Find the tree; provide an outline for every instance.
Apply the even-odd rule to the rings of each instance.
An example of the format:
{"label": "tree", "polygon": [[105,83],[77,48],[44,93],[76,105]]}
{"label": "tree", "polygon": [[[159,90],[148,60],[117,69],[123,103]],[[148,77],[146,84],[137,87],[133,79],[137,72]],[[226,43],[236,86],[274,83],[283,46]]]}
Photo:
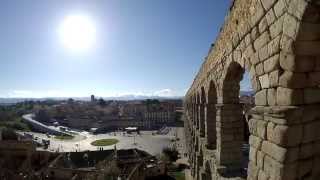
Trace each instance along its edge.
{"label": "tree", "polygon": [[98,103],[100,106],[105,106],[106,105],[106,101],[102,98],[99,98]]}
{"label": "tree", "polygon": [[70,98],[67,100],[68,104],[73,104],[74,103],[74,99],[72,98]]}
{"label": "tree", "polygon": [[36,114],[36,119],[41,122],[50,122],[51,118],[47,110],[43,109],[40,109]]}
{"label": "tree", "polygon": [[167,147],[162,150],[162,151],[164,155],[168,157],[168,158],[171,162],[175,162],[178,158],[179,153],[175,148],[171,148]]}
{"label": "tree", "polygon": [[15,133],[13,129],[9,128],[3,128],[2,131],[2,138],[5,140],[17,140],[18,138],[17,134]]}

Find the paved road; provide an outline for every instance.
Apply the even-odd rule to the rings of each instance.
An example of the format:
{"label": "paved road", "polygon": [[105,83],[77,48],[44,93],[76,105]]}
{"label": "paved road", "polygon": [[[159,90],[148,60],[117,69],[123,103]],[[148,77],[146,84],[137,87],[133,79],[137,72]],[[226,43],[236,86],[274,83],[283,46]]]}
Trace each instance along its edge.
{"label": "paved road", "polygon": [[60,135],[67,135],[69,134],[64,131],[61,131],[60,128],[61,126],[56,127],[54,126],[48,126],[34,119],[34,114],[26,114],[22,116],[23,120],[28,123],[32,126],[39,131],[43,132],[47,132],[51,134]]}

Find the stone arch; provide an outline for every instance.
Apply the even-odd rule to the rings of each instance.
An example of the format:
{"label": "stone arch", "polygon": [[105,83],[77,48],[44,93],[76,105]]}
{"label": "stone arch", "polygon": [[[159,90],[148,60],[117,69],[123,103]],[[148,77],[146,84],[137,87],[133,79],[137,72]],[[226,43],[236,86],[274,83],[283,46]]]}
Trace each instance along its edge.
{"label": "stone arch", "polygon": [[[284,88],[283,91],[288,91],[292,90],[299,98],[292,101],[288,101],[291,99],[293,100],[292,96],[285,96],[289,97],[287,101],[283,100],[279,102],[282,105],[292,105],[315,104],[320,103],[320,37],[320,1],[312,0],[308,3],[306,2],[302,3],[301,7],[291,7],[296,10],[295,14],[291,15],[288,14],[286,20],[295,22],[297,29],[293,32],[289,32],[289,30],[285,30],[284,33],[287,38],[287,46],[280,54],[280,66],[282,70],[279,80],[279,85]],[[300,22],[297,18],[301,18]],[[302,89],[305,91],[302,93]]]}
{"label": "stone arch", "polygon": [[206,111],[206,130],[207,144],[207,148],[210,149],[215,149],[216,147],[216,108],[215,106],[217,102],[217,92],[215,84],[212,79],[209,84],[208,95],[207,102],[208,100]]}
{"label": "stone arch", "polygon": [[240,82],[242,79],[245,71],[241,66],[240,64],[234,61],[232,61],[229,65],[226,71],[225,70],[226,74],[225,77],[222,83],[222,103],[225,104],[238,104],[239,102]]}
{"label": "stone arch", "polygon": [[195,136],[194,140],[195,138],[195,148],[196,152],[198,152],[200,148],[200,145],[198,136]]}
{"label": "stone arch", "polygon": [[196,109],[195,107],[196,111],[196,117],[195,122],[196,120],[196,126],[197,130],[199,130],[200,124],[200,93],[198,92],[196,92]]}
{"label": "stone arch", "polygon": [[242,106],[239,101],[240,93],[240,82],[242,79],[245,71],[239,63],[235,61],[230,62],[225,71],[225,76],[222,82],[222,103],[217,105],[217,158],[220,165],[224,166],[228,169],[237,173],[241,174],[241,169],[246,168],[247,164],[243,164],[243,159],[242,146],[244,142],[244,122],[246,122],[244,118]]}
{"label": "stone arch", "polygon": [[198,158],[199,160],[199,166],[202,167],[203,167],[204,156],[203,155],[203,149],[200,147]]}
{"label": "stone arch", "polygon": [[192,106],[193,112],[192,115],[193,113],[192,120],[193,126],[196,126],[197,113],[196,106],[196,96],[194,93],[192,100],[193,98],[192,103],[193,101]]}
{"label": "stone arch", "polygon": [[204,88],[205,87],[201,87],[200,94],[199,112],[199,129],[200,137],[204,137],[205,135],[205,117],[206,101],[206,94]]}
{"label": "stone arch", "polygon": [[[256,106],[252,111],[252,115],[249,121],[250,137],[250,161],[248,167],[248,179],[318,179],[320,175],[320,155],[318,151],[320,145],[318,129],[320,128],[320,56],[320,41],[320,15],[319,0],[235,0],[213,49],[199,71],[188,93],[193,94],[195,99],[198,88],[209,79],[208,73],[212,75],[216,82],[218,101],[216,114],[217,142],[216,157],[210,161],[214,167],[214,176],[221,177],[221,173],[238,166],[241,158],[241,152],[233,149],[239,150],[242,136],[238,136],[242,130],[239,123],[239,117],[234,114],[241,114],[238,98],[239,84],[244,68],[250,72],[253,87],[255,91],[255,102]],[[208,156],[211,151],[204,151]],[[196,133],[194,136],[199,137]]]}
{"label": "stone arch", "polygon": [[[320,176],[320,159],[320,154],[303,151],[308,148],[320,147],[318,130],[320,127],[320,63],[320,5],[319,1],[313,0],[310,1],[293,1],[288,8],[288,12],[283,15],[284,20],[283,25],[283,33],[281,43],[282,48],[279,54],[279,70],[278,76],[279,78],[277,87],[269,87],[266,94],[273,92],[272,99],[268,97],[267,101],[268,105],[275,105],[283,116],[284,124],[279,123],[279,121],[268,122],[267,127],[273,126],[273,131],[269,131],[267,136],[268,142],[262,147],[273,146],[274,151],[280,152],[279,148],[286,151],[277,157],[276,153],[268,153],[279,162],[279,164],[285,167],[283,171],[283,178],[292,179],[318,179]],[[275,120],[269,117],[275,114],[279,116],[280,113],[269,112],[271,115],[266,114],[264,118]],[[295,156],[294,160],[290,159],[290,154],[294,154],[295,149],[301,150]],[[280,133],[275,130],[279,128],[285,129]],[[295,171],[286,170],[285,168],[293,168]],[[263,152],[267,148],[262,148]]]}
{"label": "stone arch", "polygon": [[205,161],[204,164],[204,171],[202,175],[202,178],[200,179],[205,180],[211,180],[213,179],[211,166],[210,165],[210,161]]}

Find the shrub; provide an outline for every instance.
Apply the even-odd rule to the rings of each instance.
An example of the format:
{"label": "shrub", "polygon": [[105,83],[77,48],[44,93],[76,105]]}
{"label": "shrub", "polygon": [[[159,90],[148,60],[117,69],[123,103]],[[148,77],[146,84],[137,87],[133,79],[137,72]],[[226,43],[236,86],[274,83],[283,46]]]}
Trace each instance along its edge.
{"label": "shrub", "polygon": [[168,147],[164,148],[162,152],[163,152],[164,155],[168,157],[171,162],[175,162],[178,158],[179,153],[175,148],[171,148]]}

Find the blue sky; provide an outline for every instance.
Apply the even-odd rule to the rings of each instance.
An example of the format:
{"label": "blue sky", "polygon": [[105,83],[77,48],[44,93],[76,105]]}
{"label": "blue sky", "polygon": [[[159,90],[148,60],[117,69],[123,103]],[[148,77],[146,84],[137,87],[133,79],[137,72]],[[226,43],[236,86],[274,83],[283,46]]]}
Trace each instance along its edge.
{"label": "blue sky", "polygon": [[[210,45],[215,39],[223,22],[224,18],[229,7],[230,1],[222,0],[204,0],[200,1],[184,0],[70,0],[35,0],[31,1],[9,0],[2,0],[0,8],[0,20],[1,24],[0,33],[0,57],[1,61],[0,70],[0,97],[29,97],[88,96],[92,94],[99,96],[116,96],[128,94],[143,95],[180,96],[185,94],[209,49]],[[59,25],[69,15],[80,15],[90,17],[96,26],[96,44],[90,50],[82,53],[76,53],[67,49],[62,45],[57,32]],[[248,76],[246,81],[242,87],[248,87]]]}

